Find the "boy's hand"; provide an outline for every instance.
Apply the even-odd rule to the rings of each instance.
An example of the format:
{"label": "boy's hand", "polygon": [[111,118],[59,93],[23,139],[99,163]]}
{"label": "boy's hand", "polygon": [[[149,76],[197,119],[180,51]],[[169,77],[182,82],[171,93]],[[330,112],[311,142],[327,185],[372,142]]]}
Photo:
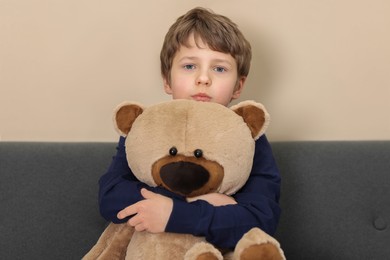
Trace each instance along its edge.
{"label": "boy's hand", "polygon": [[141,194],[145,199],[127,207],[118,213],[117,218],[118,216],[119,220],[135,214],[137,214],[128,220],[128,224],[134,227],[138,231],[147,231],[153,233],[157,233],[164,232],[173,208],[173,201],[169,198],[152,192],[144,188],[141,189]]}
{"label": "boy's hand", "polygon": [[233,205],[238,203],[231,197],[227,195],[219,193],[208,193],[210,194],[206,194],[190,198],[187,198],[187,202],[192,202],[198,200],[204,200],[214,206],[218,206]]}

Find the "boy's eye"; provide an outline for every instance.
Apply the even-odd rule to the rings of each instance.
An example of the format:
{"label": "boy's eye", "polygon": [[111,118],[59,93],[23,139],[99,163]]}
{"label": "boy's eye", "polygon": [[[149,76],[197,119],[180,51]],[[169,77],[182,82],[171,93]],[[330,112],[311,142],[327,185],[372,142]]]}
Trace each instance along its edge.
{"label": "boy's eye", "polygon": [[188,65],[184,65],[184,68],[188,70],[191,70],[195,68],[195,65],[191,64],[186,64]]}
{"label": "boy's eye", "polygon": [[217,72],[224,72],[227,70],[225,68],[221,67],[216,67],[213,69]]}

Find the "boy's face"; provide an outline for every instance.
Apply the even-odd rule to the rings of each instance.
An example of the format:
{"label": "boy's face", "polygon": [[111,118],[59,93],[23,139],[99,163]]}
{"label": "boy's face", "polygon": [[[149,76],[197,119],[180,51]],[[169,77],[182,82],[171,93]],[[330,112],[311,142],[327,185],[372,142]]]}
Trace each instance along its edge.
{"label": "boy's face", "polygon": [[196,44],[193,36],[191,36],[188,43],[189,47],[183,46],[177,51],[172,63],[171,74],[171,78],[170,82],[165,77],[164,82],[164,88],[166,93],[172,95],[173,99],[188,99],[206,102],[215,102],[227,106],[234,99],[239,97],[243,88],[246,77],[238,78],[237,67],[235,59],[229,54],[211,50],[209,47],[200,40],[198,42],[199,48]]}

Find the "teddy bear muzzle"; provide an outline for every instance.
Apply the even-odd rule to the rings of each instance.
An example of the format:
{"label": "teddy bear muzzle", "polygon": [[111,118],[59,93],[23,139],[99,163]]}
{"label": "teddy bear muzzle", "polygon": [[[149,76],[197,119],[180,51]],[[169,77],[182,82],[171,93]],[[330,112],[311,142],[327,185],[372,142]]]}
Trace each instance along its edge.
{"label": "teddy bear muzzle", "polygon": [[153,177],[157,185],[162,186],[171,191],[187,197],[192,197],[216,191],[219,187],[222,181],[224,175],[222,166],[215,162],[197,158],[182,156],[173,160],[172,157],[168,157],[160,159],[159,162],[154,165],[152,172]]}
{"label": "teddy bear muzzle", "polygon": [[199,189],[205,185],[208,181],[210,177],[209,173],[206,169],[201,166],[191,162],[178,161],[180,162],[173,162],[163,166],[160,170],[160,176],[163,183],[171,190],[184,195],[188,195],[192,192]]}

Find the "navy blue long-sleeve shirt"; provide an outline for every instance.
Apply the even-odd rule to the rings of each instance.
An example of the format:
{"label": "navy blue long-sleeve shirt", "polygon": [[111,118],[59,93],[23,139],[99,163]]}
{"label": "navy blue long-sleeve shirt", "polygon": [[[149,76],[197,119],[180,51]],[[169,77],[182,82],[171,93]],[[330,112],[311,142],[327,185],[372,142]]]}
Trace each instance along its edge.
{"label": "navy blue long-sleeve shirt", "polygon": [[205,237],[207,241],[221,248],[233,248],[241,237],[253,227],[258,227],[272,236],[275,233],[280,215],[279,199],[280,193],[280,175],[272,153],[271,147],[264,134],[255,142],[255,151],[252,169],[248,181],[233,197],[238,204],[216,207],[205,201],[199,200],[190,203],[186,202],[185,198],[159,187],[150,187],[135,178],[128,165],[125,152],[125,138],[121,137],[119,141],[116,154],[108,170],[99,180],[99,200],[100,212],[105,219],[116,223],[126,222],[117,218],[117,213],[126,207],[143,199],[140,193],[141,188],[144,187],[156,193],[167,196],[173,199],[173,209],[165,230],[166,232],[185,233]]}

